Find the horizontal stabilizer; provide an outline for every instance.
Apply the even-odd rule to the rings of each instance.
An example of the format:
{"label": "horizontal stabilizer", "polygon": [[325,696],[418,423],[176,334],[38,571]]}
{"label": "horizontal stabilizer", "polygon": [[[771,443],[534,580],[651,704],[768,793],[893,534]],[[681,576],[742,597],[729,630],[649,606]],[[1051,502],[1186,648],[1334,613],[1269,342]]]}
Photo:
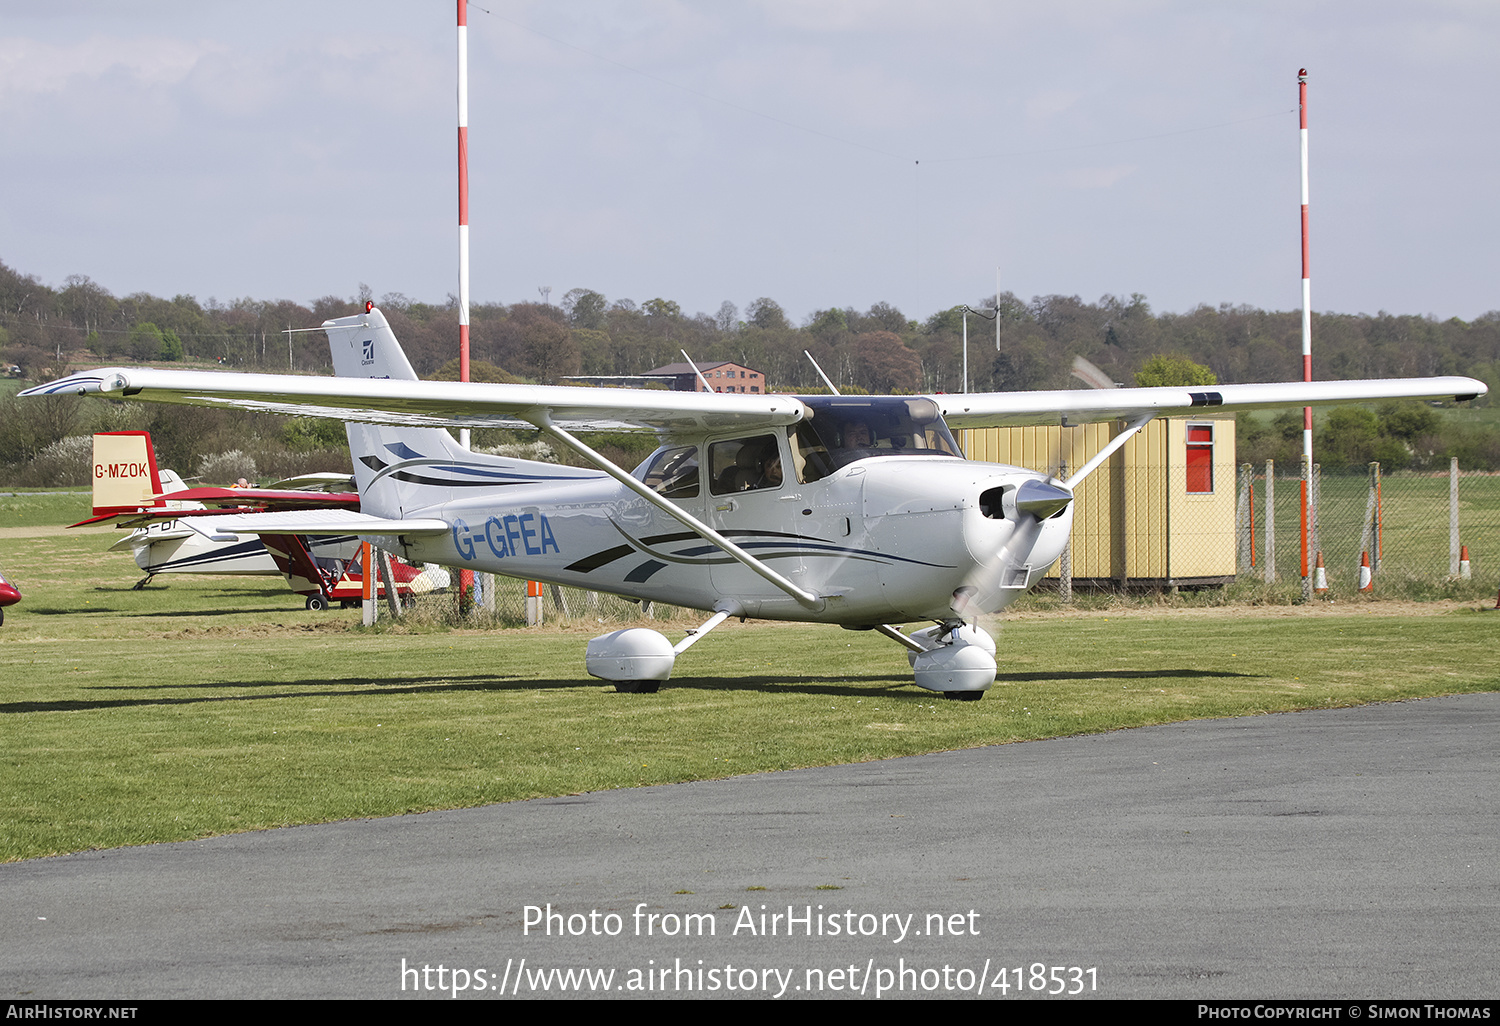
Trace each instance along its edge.
{"label": "horizontal stabilizer", "polygon": [[335,492],[284,490],[257,488],[198,487],[164,494],[158,497],[166,501],[189,501],[217,507],[232,506],[260,507],[265,510],[337,507],[358,509],[360,496],[354,492]]}
{"label": "horizontal stabilizer", "polygon": [[289,534],[314,536],[333,535],[419,535],[442,534],[450,530],[449,523],[438,519],[392,519],[341,510],[303,510],[222,515],[213,519],[213,527],[224,532],[259,534]]}

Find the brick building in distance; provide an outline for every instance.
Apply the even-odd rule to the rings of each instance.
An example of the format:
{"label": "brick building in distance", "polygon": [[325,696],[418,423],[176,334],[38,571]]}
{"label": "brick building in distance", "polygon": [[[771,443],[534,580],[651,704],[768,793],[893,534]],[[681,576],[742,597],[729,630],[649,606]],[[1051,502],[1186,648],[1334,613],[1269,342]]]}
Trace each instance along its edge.
{"label": "brick building in distance", "polygon": [[[560,379],[567,382],[634,387],[641,387],[655,383],[665,384],[672,391],[704,391],[703,383],[698,380],[691,363],[679,362],[662,366],[637,375],[575,375]],[[700,364],[698,368],[710,386],[709,390],[728,393],[761,394],[766,391],[764,378],[761,372],[732,362],[720,361]]]}
{"label": "brick building in distance", "polygon": [[[765,391],[763,374],[740,364],[725,361],[699,364],[699,369],[713,391],[752,394],[759,394]],[[670,379],[669,386],[673,391],[704,391],[703,384],[695,374],[692,366],[684,361],[662,366],[646,372],[646,376],[665,380]]]}

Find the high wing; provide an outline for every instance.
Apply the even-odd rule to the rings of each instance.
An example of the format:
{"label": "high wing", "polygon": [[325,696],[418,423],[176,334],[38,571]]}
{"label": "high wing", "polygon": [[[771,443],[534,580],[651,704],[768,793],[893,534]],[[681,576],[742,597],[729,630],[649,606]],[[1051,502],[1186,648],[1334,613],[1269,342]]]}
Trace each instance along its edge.
{"label": "high wing", "polygon": [[802,404],[787,396],[675,392],[660,390],[493,384],[110,368],[77,374],[26,390],[25,395],[94,394],[146,401],[229,407],[393,425],[455,427],[535,427],[546,421],[564,427],[690,430],[791,425],[804,417]]}
{"label": "high wing", "polygon": [[1230,412],[1261,408],[1313,406],[1398,399],[1469,400],[1486,394],[1487,386],[1479,380],[1457,376],[1419,378],[1267,383],[1203,386],[1062,390],[1003,393],[953,394],[934,396],[948,425],[955,429],[1017,426],[1060,423],[1064,426],[1114,420],[1136,420],[1147,415],[1189,415],[1217,411]]}
{"label": "high wing", "polygon": [[[77,374],[23,391],[20,395],[95,394],[147,401],[229,407],[393,425],[459,427],[554,425],[598,429],[626,428],[689,431],[787,426],[802,420],[808,411],[795,397],[626,389],[418,381],[113,368]],[[1488,386],[1472,377],[1443,377],[1168,387],[931,395],[952,429],[1137,419],[1146,416],[1364,402],[1394,399],[1465,400],[1485,395]]]}

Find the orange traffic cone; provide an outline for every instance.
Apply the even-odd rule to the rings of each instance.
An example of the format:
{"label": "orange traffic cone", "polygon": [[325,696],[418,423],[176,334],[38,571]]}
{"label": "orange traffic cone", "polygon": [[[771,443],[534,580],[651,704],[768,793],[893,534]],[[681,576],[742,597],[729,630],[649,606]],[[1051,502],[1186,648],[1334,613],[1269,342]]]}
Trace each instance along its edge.
{"label": "orange traffic cone", "polygon": [[1471,567],[1467,545],[1462,545],[1461,550],[1459,573],[1460,579],[1466,580],[1471,579]]}
{"label": "orange traffic cone", "polygon": [[1326,594],[1329,589],[1327,581],[1325,565],[1322,552],[1319,549],[1316,554],[1316,560],[1314,582],[1314,590],[1318,595]]}
{"label": "orange traffic cone", "polygon": [[1371,567],[1367,551],[1362,551],[1361,560],[1361,565],[1359,573],[1359,586],[1358,590],[1361,592],[1373,592],[1373,580]]}

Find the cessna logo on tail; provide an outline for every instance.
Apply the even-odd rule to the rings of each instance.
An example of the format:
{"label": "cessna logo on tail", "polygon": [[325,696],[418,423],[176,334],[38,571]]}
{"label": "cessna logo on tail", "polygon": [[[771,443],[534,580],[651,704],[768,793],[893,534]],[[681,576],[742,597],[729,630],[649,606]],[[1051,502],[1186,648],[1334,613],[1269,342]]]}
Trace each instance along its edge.
{"label": "cessna logo on tail", "polygon": [[367,339],[362,342],[362,365],[367,366],[371,365],[375,362],[374,357],[374,339]]}

